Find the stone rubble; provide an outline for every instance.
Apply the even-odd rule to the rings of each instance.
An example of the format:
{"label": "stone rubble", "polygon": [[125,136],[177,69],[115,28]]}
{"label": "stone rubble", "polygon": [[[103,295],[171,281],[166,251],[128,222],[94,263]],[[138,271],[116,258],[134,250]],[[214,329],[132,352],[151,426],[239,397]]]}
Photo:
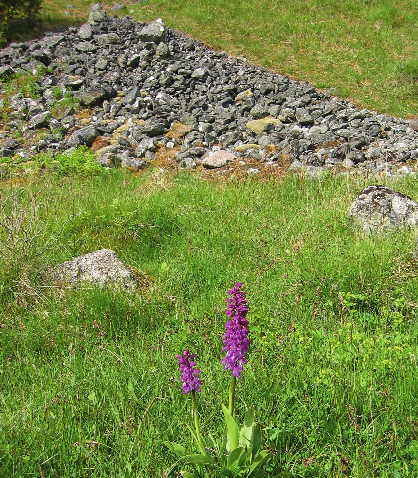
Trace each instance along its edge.
{"label": "stone rubble", "polygon": [[[13,43],[0,51],[0,79],[4,80],[18,73],[35,73],[40,66],[47,67],[45,74],[36,84],[36,94],[31,99],[18,94],[13,97],[8,108],[11,119],[0,134],[0,158],[18,155],[20,161],[44,150],[53,154],[83,145],[94,148],[99,163],[106,167],[122,166],[137,169],[145,169],[160,151],[173,151],[172,160],[181,169],[228,167],[229,162],[250,158],[258,163],[256,170],[288,164],[293,169],[303,168],[314,177],[332,168],[352,171],[403,175],[416,174],[418,153],[418,121],[398,119],[364,109],[358,110],[353,105],[314,88],[305,82],[298,82],[256,66],[241,57],[234,58],[208,49],[202,44],[166,27],[161,20],[139,24],[130,17],[111,17],[97,4],[92,7],[87,23],[78,28],[72,27],[46,34],[43,38],[22,43]],[[54,108],[67,99],[56,99],[57,88],[63,96],[70,95],[84,108],[84,116],[70,107],[56,115]],[[0,110],[6,107],[0,98]]]}

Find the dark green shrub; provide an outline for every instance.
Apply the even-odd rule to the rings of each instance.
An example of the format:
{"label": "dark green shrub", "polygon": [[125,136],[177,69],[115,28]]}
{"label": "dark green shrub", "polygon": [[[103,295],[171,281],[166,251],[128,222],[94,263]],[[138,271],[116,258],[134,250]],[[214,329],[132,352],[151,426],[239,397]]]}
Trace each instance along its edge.
{"label": "dark green shrub", "polygon": [[35,15],[38,13],[41,6],[42,0],[0,0],[0,43],[4,43],[7,42],[9,32],[11,32],[13,24],[17,21],[22,20],[33,20]]}

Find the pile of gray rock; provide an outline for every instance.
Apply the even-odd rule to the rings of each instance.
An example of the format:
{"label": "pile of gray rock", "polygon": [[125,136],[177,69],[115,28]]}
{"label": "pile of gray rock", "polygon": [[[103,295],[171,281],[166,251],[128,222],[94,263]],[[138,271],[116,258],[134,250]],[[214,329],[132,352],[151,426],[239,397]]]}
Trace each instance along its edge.
{"label": "pile of gray rock", "polygon": [[[96,151],[99,163],[106,167],[125,166],[137,169],[146,168],[158,151],[171,151],[180,168],[194,168],[200,164],[208,168],[227,167],[231,161],[250,159],[257,162],[257,168],[251,167],[252,174],[265,167],[283,166],[285,157],[293,169],[304,168],[314,174],[335,167],[361,172],[414,173],[418,155],[418,123],[354,108],[352,104],[320,91],[304,82],[297,82],[249,63],[245,58],[228,56],[223,52],[211,51],[202,44],[166,27],[161,19],[147,24],[137,22],[128,16],[121,18],[111,17],[98,5],[94,5],[87,23],[78,28],[71,27],[25,43],[15,43],[0,51],[0,80],[24,72],[32,75],[41,66],[46,67],[32,98],[17,94],[11,100],[9,106],[0,99],[0,108],[8,108],[10,119],[0,137],[0,157],[19,155],[21,161],[40,151],[58,152],[85,145]],[[71,106],[57,114],[57,106],[69,99],[56,99],[69,94],[89,113],[82,115]]]}

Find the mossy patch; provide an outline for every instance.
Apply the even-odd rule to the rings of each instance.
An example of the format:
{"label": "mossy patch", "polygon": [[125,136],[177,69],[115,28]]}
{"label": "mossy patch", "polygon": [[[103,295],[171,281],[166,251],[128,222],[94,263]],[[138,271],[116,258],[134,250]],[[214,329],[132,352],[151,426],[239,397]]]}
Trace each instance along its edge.
{"label": "mossy patch", "polygon": [[253,131],[255,134],[260,135],[263,131],[266,125],[275,125],[273,126],[281,125],[282,123],[279,119],[273,118],[270,116],[262,119],[254,120],[253,120],[247,123],[246,124],[247,128]]}

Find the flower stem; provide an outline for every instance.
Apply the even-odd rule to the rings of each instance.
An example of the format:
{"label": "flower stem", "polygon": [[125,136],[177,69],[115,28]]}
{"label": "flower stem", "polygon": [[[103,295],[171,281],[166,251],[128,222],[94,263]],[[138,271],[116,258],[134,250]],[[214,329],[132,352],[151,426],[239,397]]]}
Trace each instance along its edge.
{"label": "flower stem", "polygon": [[235,408],[236,402],[235,398],[236,378],[235,376],[232,376],[232,378],[229,390],[229,402],[228,411],[234,419],[235,415]]}
{"label": "flower stem", "polygon": [[198,417],[197,404],[195,390],[192,390],[193,412],[196,435],[198,441],[198,445],[200,450],[203,455],[206,455],[207,453],[200,433],[200,429]]}

